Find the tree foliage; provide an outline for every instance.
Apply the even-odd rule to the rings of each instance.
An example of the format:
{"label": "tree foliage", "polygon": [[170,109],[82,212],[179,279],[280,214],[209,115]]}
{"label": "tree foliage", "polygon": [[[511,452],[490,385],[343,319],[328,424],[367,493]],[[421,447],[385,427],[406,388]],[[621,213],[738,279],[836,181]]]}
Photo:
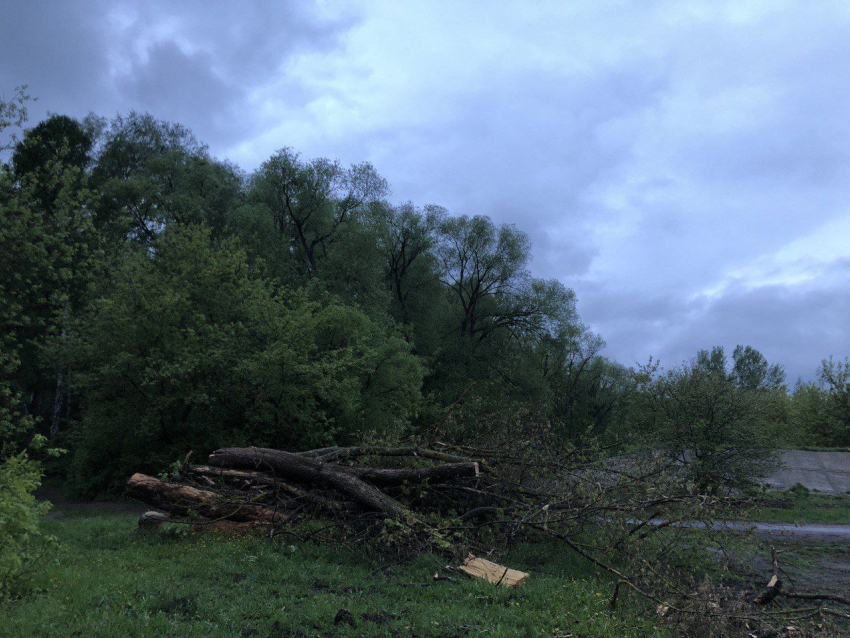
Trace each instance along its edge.
{"label": "tree foliage", "polygon": [[668,371],[652,366],[646,367],[641,384],[642,396],[641,425],[652,433],[657,447],[665,451],[671,460],[688,467],[688,479],[696,491],[713,494],[730,489],[743,487],[775,465],[774,444],[765,407],[770,395],[755,388],[740,384],[737,368],[729,369],[723,347],[699,352],[693,361]]}
{"label": "tree foliage", "polygon": [[[250,175],[217,158],[186,128],[142,113],[113,118],[52,116],[18,138],[9,164],[0,169],[0,280],[2,344],[2,426],[18,452],[37,433],[72,449],[68,459],[51,467],[71,475],[79,487],[92,491],[115,488],[130,470],[159,471],[193,448],[200,454],[219,445],[261,444],[290,449],[433,433],[458,442],[495,422],[519,424],[518,414],[548,426],[551,444],[566,448],[587,443],[650,442],[702,470],[721,472],[695,481],[710,490],[745,477],[745,457],[766,441],[815,440],[835,444],[847,440],[847,364],[830,362],[823,365],[819,384],[801,385],[789,398],[783,370],[749,345],[734,349],[731,364],[722,349],[699,352],[693,362],[667,373],[627,368],[604,357],[604,341],[579,319],[574,292],[557,281],[535,278],[530,274],[531,244],[524,231],[483,216],[453,216],[440,206],[390,202],[387,183],[368,162],[347,166],[327,158],[307,160],[288,147],[278,151]],[[0,108],[0,123],[19,124],[26,105],[22,94]]]}
{"label": "tree foliage", "polygon": [[305,292],[273,287],[248,260],[245,251],[232,239],[216,241],[205,227],[176,226],[163,233],[147,248],[129,248],[118,270],[103,282],[91,304],[78,318],[64,348],[64,356],[74,364],[82,400],[82,423],[77,435],[74,475],[79,485],[102,488],[120,484],[133,469],[157,470],[191,449],[202,453],[235,442],[294,448],[352,439],[358,431],[373,430],[388,435],[415,411],[421,377],[420,366],[402,339],[371,321],[362,312],[327,299],[311,300]]}

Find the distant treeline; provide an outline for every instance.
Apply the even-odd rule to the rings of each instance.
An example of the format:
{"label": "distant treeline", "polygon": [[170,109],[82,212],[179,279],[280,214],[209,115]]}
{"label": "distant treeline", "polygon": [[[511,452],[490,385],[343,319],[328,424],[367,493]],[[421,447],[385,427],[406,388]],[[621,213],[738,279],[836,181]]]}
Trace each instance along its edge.
{"label": "distant treeline", "polygon": [[387,183],[368,162],[347,167],[328,159],[306,160],[290,148],[278,151],[251,174],[213,156],[185,127],[133,113],[109,121],[92,115],[82,122],[57,114],[25,132],[0,170],[0,397],[0,433],[5,457],[19,452],[37,437],[69,451],[49,466],[89,493],[118,488],[132,471],[159,472],[191,450],[200,456],[219,446],[258,445],[293,449],[373,439],[390,440],[416,436],[458,441],[485,433],[519,437],[530,428],[546,428],[551,445],[646,443],[698,456],[709,487],[718,481],[718,455],[724,456],[726,478],[742,471],[753,448],[780,445],[850,445],[850,368],[846,361],[824,361],[817,383],[800,383],[789,393],[783,370],[750,347],[737,347],[730,362],[720,348],[699,353],[694,360],[666,372],[653,365],[633,370],[601,356],[603,340],[579,321],[574,293],[555,280],[536,279],[529,274],[530,242],[525,232],[482,216],[453,216],[441,207],[389,203]]}

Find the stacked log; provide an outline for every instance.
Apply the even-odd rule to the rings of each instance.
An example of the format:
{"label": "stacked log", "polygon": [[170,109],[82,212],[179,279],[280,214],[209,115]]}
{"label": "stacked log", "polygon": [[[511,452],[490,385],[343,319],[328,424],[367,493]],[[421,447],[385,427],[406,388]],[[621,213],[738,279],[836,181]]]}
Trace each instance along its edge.
{"label": "stacked log", "polygon": [[[426,528],[420,516],[393,494],[408,486],[460,484],[476,480],[482,471],[480,462],[436,451],[417,448],[327,448],[298,453],[266,448],[221,448],[209,455],[207,465],[184,465],[175,481],[167,481],[142,474],[133,474],[126,486],[130,495],[175,517],[199,522],[228,521],[269,526],[285,523],[292,510],[320,510],[327,514],[376,513],[411,526]],[[427,465],[399,467],[375,467],[351,464],[362,457],[397,459],[404,456],[417,462],[426,461]]]}
{"label": "stacked log", "polygon": [[[139,523],[141,529],[159,528],[165,522],[189,523],[195,530],[212,529],[230,532],[263,529],[272,531],[289,523],[295,515],[307,512],[328,517],[379,516],[407,526],[426,540],[432,549],[456,555],[461,553],[423,520],[423,512],[414,511],[406,497],[408,490],[419,494],[423,486],[477,490],[471,488],[482,475],[482,462],[439,451],[420,448],[327,448],[298,453],[266,448],[221,448],[209,455],[207,465],[189,465],[188,458],[174,480],[168,481],[138,473],[130,478],[127,485],[128,494],[162,511],[145,512]],[[470,556],[460,570],[504,586],[521,584],[527,575]],[[401,467],[377,467],[352,464],[365,458],[412,461]]]}

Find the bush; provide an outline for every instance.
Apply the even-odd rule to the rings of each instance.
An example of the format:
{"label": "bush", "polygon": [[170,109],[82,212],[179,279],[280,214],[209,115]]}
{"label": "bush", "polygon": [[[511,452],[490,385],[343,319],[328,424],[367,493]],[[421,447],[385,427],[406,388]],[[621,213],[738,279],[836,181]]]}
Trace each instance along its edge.
{"label": "bush", "polygon": [[776,453],[769,407],[773,394],[769,390],[744,388],[727,372],[722,350],[714,349],[711,361],[706,353],[701,353],[697,359],[681,367],[665,372],[647,369],[642,382],[643,405],[639,412],[641,424],[650,434],[656,447],[668,454],[671,460],[682,464],[692,488],[701,493],[715,494],[732,489],[745,489],[776,465]]}
{"label": "bush", "polygon": [[23,583],[23,577],[32,563],[44,555],[46,550],[52,545],[53,539],[42,534],[39,525],[39,517],[49,509],[49,504],[37,500],[33,494],[41,480],[41,472],[37,464],[23,453],[8,457],[0,462],[0,597],[17,592]]}
{"label": "bush", "polygon": [[125,259],[111,281],[78,320],[60,358],[72,363],[82,403],[82,419],[70,443],[75,449],[71,475],[77,487],[88,494],[119,488],[134,471],[157,473],[192,449],[198,458],[218,447],[248,444],[293,449],[350,441],[366,430],[390,437],[404,427],[419,402],[422,371],[408,344],[389,327],[379,325],[356,308],[342,306],[331,298],[311,299],[306,291],[292,292],[265,279],[235,240],[215,242],[207,229],[199,227],[171,228],[153,243],[152,251],[139,250]]}

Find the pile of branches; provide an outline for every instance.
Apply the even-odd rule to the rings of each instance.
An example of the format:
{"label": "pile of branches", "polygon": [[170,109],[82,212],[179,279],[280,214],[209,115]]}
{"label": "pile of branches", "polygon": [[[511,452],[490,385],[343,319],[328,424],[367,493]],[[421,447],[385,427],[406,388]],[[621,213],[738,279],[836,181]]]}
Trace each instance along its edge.
{"label": "pile of branches", "polygon": [[128,493],[160,511],[145,514],[139,524],[157,526],[164,521],[190,523],[194,528],[233,531],[258,530],[271,536],[292,535],[301,540],[371,541],[409,553],[434,552],[445,556],[449,564],[459,565],[471,554],[493,557],[517,540],[532,538],[565,546],[612,576],[611,607],[629,593],[646,602],[648,611],[691,630],[719,623],[734,628],[765,626],[762,605],[710,586],[694,563],[697,547],[723,550],[722,526],[715,525],[736,504],[732,498],[697,494],[687,482],[681,466],[653,453],[617,456],[607,449],[559,451],[532,438],[486,447],[440,444],[423,445],[331,447],[299,452],[252,447],[219,449],[210,454],[205,465],[193,465],[190,454],[176,473],[167,480],[141,474],[130,477]]}
{"label": "pile of branches", "polygon": [[135,473],[128,482],[128,494],[167,513],[149,518],[231,530],[264,529],[274,533],[289,533],[303,519],[334,519],[354,530],[378,522],[405,529],[433,550],[464,550],[487,530],[489,543],[504,546],[533,529],[568,542],[592,521],[609,523],[624,517],[635,521],[639,538],[647,537],[649,518],[661,515],[670,507],[693,499],[658,485],[665,473],[656,464],[649,468],[630,461],[628,469],[590,460],[576,452],[559,456],[541,453],[533,448],[504,450],[439,445],[394,447],[374,446],[333,447],[297,452],[255,447],[219,449],[210,454],[206,465],[192,465],[190,454],[172,479],[166,480]]}
{"label": "pile of branches", "polygon": [[130,495],[163,511],[168,515],[146,515],[144,523],[167,520],[227,530],[265,529],[272,533],[291,533],[296,524],[306,519],[335,519],[354,528],[360,523],[391,522],[405,526],[437,547],[447,546],[438,530],[425,521],[448,505],[447,501],[433,496],[439,492],[457,490],[476,493],[487,461],[424,447],[331,447],[295,453],[267,448],[223,448],[211,453],[206,465],[192,465],[188,456],[172,481],[135,473],[126,484]]}
{"label": "pile of branches", "polygon": [[[626,462],[612,461],[607,450],[553,452],[553,447],[532,439],[488,447],[473,447],[435,443],[428,445],[331,447],[298,452],[261,448],[227,448],[214,451],[204,465],[191,465],[189,456],[170,481],[135,473],[128,482],[128,494],[162,511],[146,513],[140,525],[157,525],[164,521],[191,523],[196,529],[261,530],[272,536],[288,533],[304,540],[305,521],[322,522],[307,532],[313,539],[341,538],[339,532],[356,541],[372,540],[409,553],[436,552],[458,562],[471,553],[491,555],[532,534],[565,545],[616,577],[620,583],[653,599],[657,598],[640,584],[645,565],[660,551],[669,563],[681,546],[679,521],[699,519],[712,511],[707,498],[682,490],[680,468],[655,455],[633,456]],[[639,574],[631,577],[612,564],[632,557],[640,564]],[[596,544],[578,540],[592,526]]]}

